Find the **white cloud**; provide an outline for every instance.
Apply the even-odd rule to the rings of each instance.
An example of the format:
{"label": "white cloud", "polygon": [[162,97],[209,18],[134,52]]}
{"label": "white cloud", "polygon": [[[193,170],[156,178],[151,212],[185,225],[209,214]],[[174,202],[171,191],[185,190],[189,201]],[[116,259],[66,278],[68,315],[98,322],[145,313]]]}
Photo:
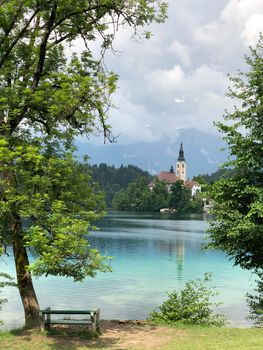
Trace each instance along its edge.
{"label": "white cloud", "polygon": [[196,42],[202,45],[209,45],[213,51],[216,47],[227,56],[229,55],[228,50],[230,46],[233,55],[236,49],[239,44],[239,49],[243,49],[240,44],[243,44],[247,48],[250,44],[254,45],[258,38],[258,34],[263,28],[263,0],[229,0],[227,4],[223,9],[218,18],[193,28],[193,34]]}
{"label": "white cloud", "polygon": [[172,87],[176,86],[180,86],[180,85],[183,81],[185,77],[185,74],[183,70],[180,65],[175,65],[171,70],[167,69],[161,70],[163,69],[158,69],[154,71],[153,71],[146,76],[146,79],[152,84],[158,88],[158,90],[161,89],[166,91],[171,89]]}
{"label": "white cloud", "polygon": [[220,34],[221,35],[217,35],[219,30],[219,23],[216,21],[208,23],[207,24],[198,26],[194,28],[193,29],[193,34],[196,41],[202,44],[207,45],[216,45],[219,41],[223,41],[224,39],[225,33],[224,29]]}
{"label": "white cloud", "polygon": [[180,97],[175,97],[174,102],[177,103],[184,103],[185,101],[185,100],[184,96]]}
{"label": "white cloud", "polygon": [[153,36],[150,40],[138,43],[131,41],[131,30],[119,30],[114,46],[116,50],[123,52],[120,56],[107,53],[105,60],[109,69],[113,69],[119,76],[119,89],[114,98],[117,109],[110,112],[111,117],[109,121],[115,135],[120,134],[119,143],[133,143],[139,141],[154,142],[164,138],[173,139],[178,138],[178,129],[191,127],[204,130],[213,129],[213,121],[222,119],[225,108],[231,109],[233,102],[225,96],[229,84],[227,73],[233,74],[240,68],[244,70],[243,54],[249,44],[255,44],[259,31],[263,29],[263,0],[219,0],[215,1],[207,0],[170,0],[169,18],[165,24],[153,24],[149,29],[153,32]]}
{"label": "white cloud", "polygon": [[259,32],[263,33],[263,12],[260,14],[256,14],[252,16],[246,21],[244,30],[242,31],[241,36],[242,39],[245,47],[251,46],[255,46],[259,38]]}
{"label": "white cloud", "polygon": [[186,128],[191,127],[195,127],[199,129],[207,129],[212,127],[215,119],[220,119],[223,113],[224,108],[227,104],[225,94],[228,84],[228,79],[223,73],[206,65],[203,65],[190,72],[183,71],[181,67],[176,66],[169,70],[161,70],[153,71],[150,75],[146,77],[147,85],[144,87],[149,90],[153,101],[163,108],[163,119],[162,131],[165,125],[167,134],[173,129],[180,127]]}
{"label": "white cloud", "polygon": [[223,10],[221,14],[220,18],[224,21],[236,24],[241,23],[243,23],[249,18],[255,14],[262,11],[263,7],[263,0],[230,0],[227,5]]}
{"label": "white cloud", "polygon": [[173,54],[179,61],[183,66],[190,66],[191,62],[191,60],[189,52],[189,47],[176,39],[172,41],[172,43],[168,48],[168,52]]}
{"label": "white cloud", "polygon": [[127,143],[125,144],[133,143],[139,141],[150,142],[154,142],[158,140],[159,136],[153,131],[150,123],[151,121],[151,117],[145,107],[141,105],[136,104],[132,104],[129,100],[129,96],[125,95],[124,92],[119,92],[116,97],[117,103],[117,108],[112,110],[109,122],[112,126],[113,134],[118,136],[119,135],[118,139],[119,143]]}

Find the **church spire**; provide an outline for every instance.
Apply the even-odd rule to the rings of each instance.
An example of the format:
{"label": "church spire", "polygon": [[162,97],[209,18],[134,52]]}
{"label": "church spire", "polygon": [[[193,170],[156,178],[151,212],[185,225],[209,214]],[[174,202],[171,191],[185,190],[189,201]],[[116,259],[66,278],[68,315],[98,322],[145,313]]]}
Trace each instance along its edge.
{"label": "church spire", "polygon": [[177,160],[180,161],[185,161],[183,148],[182,141],[181,144],[179,152],[179,155]]}
{"label": "church spire", "polygon": [[178,176],[181,180],[185,182],[187,178],[186,169],[186,163],[184,155],[183,145],[181,141],[181,144],[178,157],[176,164],[176,176]]}

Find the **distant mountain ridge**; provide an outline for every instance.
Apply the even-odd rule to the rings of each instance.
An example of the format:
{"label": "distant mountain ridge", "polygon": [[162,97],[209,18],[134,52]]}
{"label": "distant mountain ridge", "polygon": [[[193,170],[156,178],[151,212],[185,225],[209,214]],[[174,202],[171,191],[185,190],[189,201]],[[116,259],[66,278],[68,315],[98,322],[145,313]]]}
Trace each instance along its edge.
{"label": "distant mountain ridge", "polygon": [[220,139],[219,135],[194,129],[181,129],[179,137],[172,142],[168,139],[153,143],[140,143],[127,145],[119,143],[97,145],[87,141],[87,143],[82,142],[77,144],[78,150],[78,155],[82,155],[87,154],[90,158],[90,164],[97,164],[104,163],[118,167],[122,165],[126,166],[130,164],[134,165],[153,174],[157,174],[161,171],[169,171],[171,165],[175,166],[180,146],[181,140],[183,143],[184,152],[187,164],[187,177],[191,178],[196,175],[201,174],[210,174],[218,170],[219,166],[227,160],[227,152],[220,150],[226,146],[224,142]]}

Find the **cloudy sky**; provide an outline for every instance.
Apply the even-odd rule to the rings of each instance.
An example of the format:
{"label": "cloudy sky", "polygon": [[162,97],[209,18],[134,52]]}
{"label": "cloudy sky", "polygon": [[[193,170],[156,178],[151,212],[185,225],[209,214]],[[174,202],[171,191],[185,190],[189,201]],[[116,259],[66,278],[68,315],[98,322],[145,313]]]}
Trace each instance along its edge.
{"label": "cloudy sky", "polygon": [[169,0],[169,18],[165,24],[153,24],[150,29],[153,34],[152,38],[143,42],[135,42],[130,39],[131,34],[130,30],[120,30],[115,41],[114,48],[122,53],[119,55],[107,54],[105,60],[108,68],[114,70],[119,76],[118,90],[113,99],[116,109],[110,112],[111,116],[110,121],[115,135],[120,134],[118,142],[122,144],[130,144],[138,142],[152,143],[165,139],[174,139],[179,137],[180,130],[190,127],[205,131],[215,132],[213,121],[221,119],[225,108],[231,108],[232,103],[225,95],[228,85],[227,73],[234,74],[238,68],[245,69],[243,54],[248,51],[248,46],[256,43],[260,31],[263,31],[263,0]]}

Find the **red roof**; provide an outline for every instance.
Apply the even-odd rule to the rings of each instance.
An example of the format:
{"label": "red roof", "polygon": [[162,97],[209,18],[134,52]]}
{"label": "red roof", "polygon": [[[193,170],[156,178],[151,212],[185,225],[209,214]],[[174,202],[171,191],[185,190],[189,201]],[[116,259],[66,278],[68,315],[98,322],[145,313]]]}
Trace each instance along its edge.
{"label": "red roof", "polygon": [[194,185],[199,186],[201,185],[198,183],[198,182],[190,180],[191,181],[187,181],[185,184],[186,187],[192,188]]}
{"label": "red roof", "polygon": [[172,184],[176,182],[182,180],[177,176],[174,174],[176,173],[166,172],[164,171],[158,174],[158,179],[162,181],[164,181],[169,184]]}

